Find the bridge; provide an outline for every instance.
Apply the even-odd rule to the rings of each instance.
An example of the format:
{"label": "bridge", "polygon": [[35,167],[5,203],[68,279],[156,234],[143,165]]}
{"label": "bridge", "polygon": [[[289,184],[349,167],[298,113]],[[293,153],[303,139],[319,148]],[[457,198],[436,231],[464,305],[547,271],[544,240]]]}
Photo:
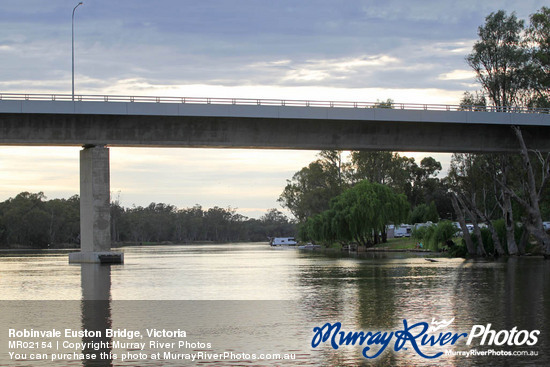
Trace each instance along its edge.
{"label": "bridge", "polygon": [[546,109],[438,105],[393,103],[390,108],[378,103],[362,102],[219,98],[155,97],[78,95],[73,102],[71,95],[44,94],[18,94],[0,93],[0,145],[83,146],[80,156],[81,239],[81,252],[70,255],[70,262],[123,262],[122,254],[110,252],[110,222],[109,147],[214,147],[219,148],[376,150],[442,152],[492,152],[503,153],[516,152],[520,149],[510,125],[520,126],[528,148],[543,151],[550,151],[550,111]]}

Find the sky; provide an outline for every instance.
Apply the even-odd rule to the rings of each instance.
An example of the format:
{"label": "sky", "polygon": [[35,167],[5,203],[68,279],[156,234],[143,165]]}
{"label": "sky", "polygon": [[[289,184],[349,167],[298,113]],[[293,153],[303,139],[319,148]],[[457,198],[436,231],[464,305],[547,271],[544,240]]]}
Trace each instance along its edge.
{"label": "sky", "polygon": [[[476,91],[479,87],[465,60],[477,38],[477,29],[490,13],[501,9],[525,19],[545,5],[546,1],[499,1],[307,0],[192,0],[162,0],[148,1],[126,0],[86,0],[75,10],[75,94],[199,97],[224,97],[361,101],[370,102],[389,99],[403,103],[458,104],[464,91]],[[111,199],[117,199],[126,207],[145,206],[152,202],[165,202],[183,208],[195,205],[229,207],[248,217],[259,217],[270,208],[282,209],[276,200],[292,175],[315,159],[318,152],[268,150],[111,148]],[[71,93],[71,14],[78,1],[56,0],[1,0],[0,5],[0,93]],[[79,147],[0,147],[0,200],[5,200],[23,191],[44,192],[49,199],[69,197],[79,192]],[[401,153],[419,160],[426,155],[435,156],[447,170],[450,156],[445,154]]]}

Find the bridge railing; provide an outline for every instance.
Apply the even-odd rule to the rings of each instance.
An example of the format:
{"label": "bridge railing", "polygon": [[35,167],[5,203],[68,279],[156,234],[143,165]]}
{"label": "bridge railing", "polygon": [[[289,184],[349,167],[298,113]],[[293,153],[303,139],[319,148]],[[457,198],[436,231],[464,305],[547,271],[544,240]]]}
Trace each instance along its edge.
{"label": "bridge railing", "polygon": [[[285,106],[308,107],[364,108],[385,108],[409,110],[454,111],[506,112],[511,113],[550,113],[550,108],[541,108],[498,106],[468,106],[437,104],[398,103],[374,102],[334,101],[310,100],[276,99],[230,98],[196,97],[145,96],[103,95],[79,95],[74,96],[74,102],[88,101],[95,102],[134,102],[157,103],[177,103],[231,105]],[[35,94],[13,93],[0,93],[0,100],[58,101],[73,101],[73,96],[69,94]]]}

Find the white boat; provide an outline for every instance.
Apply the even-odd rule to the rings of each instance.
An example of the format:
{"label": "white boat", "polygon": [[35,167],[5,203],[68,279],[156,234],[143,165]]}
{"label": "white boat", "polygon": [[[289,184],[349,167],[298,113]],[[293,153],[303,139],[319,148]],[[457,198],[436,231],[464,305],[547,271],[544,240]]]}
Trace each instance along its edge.
{"label": "white boat", "polygon": [[269,244],[272,246],[293,246],[297,245],[297,242],[294,237],[273,237],[275,238],[271,238]]}

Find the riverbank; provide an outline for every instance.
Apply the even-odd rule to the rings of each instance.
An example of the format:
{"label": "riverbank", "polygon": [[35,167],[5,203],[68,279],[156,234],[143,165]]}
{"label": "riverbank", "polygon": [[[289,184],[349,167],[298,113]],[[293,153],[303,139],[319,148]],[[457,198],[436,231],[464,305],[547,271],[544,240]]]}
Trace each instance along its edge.
{"label": "riverbank", "polygon": [[420,247],[423,246],[414,239],[407,237],[403,237],[401,238],[391,238],[387,240],[387,242],[378,244],[372,247],[358,246],[354,244],[347,246],[343,246],[339,243],[335,243],[331,246],[329,248],[338,250],[354,252],[432,252],[431,250]]}

